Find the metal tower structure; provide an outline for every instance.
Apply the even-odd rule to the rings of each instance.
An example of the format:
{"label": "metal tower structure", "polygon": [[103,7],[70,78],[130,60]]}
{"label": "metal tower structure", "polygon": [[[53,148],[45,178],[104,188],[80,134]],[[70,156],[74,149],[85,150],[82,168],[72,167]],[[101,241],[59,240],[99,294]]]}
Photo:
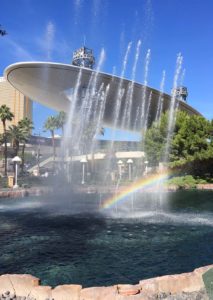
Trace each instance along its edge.
{"label": "metal tower structure", "polygon": [[93,67],[95,63],[95,58],[93,54],[93,50],[85,47],[86,46],[84,46],[74,51],[73,56],[72,64],[76,66],[88,68],[93,69]]}
{"label": "metal tower structure", "polygon": [[175,91],[176,98],[181,101],[187,102],[188,91],[187,88],[188,87],[180,86],[176,88]]}

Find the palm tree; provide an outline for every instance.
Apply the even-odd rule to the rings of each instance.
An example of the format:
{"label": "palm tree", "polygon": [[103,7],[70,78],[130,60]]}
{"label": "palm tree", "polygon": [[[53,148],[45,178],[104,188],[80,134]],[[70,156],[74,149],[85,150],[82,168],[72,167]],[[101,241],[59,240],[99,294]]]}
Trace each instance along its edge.
{"label": "palm tree", "polygon": [[60,111],[56,118],[57,118],[57,121],[58,125],[57,123],[58,128],[62,130],[62,138],[64,135],[64,127],[66,123],[67,117],[66,113],[64,111]]}
{"label": "palm tree", "polygon": [[5,105],[2,105],[0,108],[0,118],[2,122],[3,126],[3,133],[4,145],[5,145],[4,149],[5,167],[5,176],[7,176],[7,136],[6,125],[6,121],[12,121],[14,115],[10,110],[10,108]]}
{"label": "palm tree", "polygon": [[22,141],[23,137],[23,135],[19,126],[15,125],[11,125],[13,126],[9,126],[8,134],[8,138],[11,142],[12,146],[14,150],[14,156],[17,156],[19,151],[20,142]]}
{"label": "palm tree", "polygon": [[22,133],[22,140],[21,142],[23,143],[22,150],[21,159],[22,157],[21,169],[23,173],[24,168],[25,156],[25,151],[26,143],[31,134],[31,132],[34,127],[33,128],[33,123],[29,118],[25,117],[25,118],[21,120],[18,122],[18,126],[19,126]]}
{"label": "palm tree", "polygon": [[44,125],[45,130],[49,130],[51,134],[52,142],[53,152],[53,156],[54,168],[55,170],[55,158],[56,154],[55,143],[55,130],[58,129],[58,124],[57,117],[51,116],[49,116]]}

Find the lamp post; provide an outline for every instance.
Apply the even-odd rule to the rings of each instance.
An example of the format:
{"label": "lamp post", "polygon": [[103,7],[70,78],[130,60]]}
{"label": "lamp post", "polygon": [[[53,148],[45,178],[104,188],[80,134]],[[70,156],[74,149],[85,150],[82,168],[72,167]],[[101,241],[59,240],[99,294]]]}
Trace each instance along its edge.
{"label": "lamp post", "polygon": [[36,142],[37,146],[37,151],[36,155],[37,163],[38,177],[40,174],[40,158],[42,157],[41,152],[41,138],[40,127],[38,133],[36,133],[33,135],[38,137],[38,138]]}
{"label": "lamp post", "polygon": [[148,170],[148,164],[149,162],[147,160],[144,162],[145,166],[145,176],[147,174]]}
{"label": "lamp post", "polygon": [[119,178],[121,181],[122,173],[122,168],[123,162],[124,161],[120,160],[116,163],[118,164]]}
{"label": "lamp post", "polygon": [[133,180],[132,179],[132,168],[133,160],[132,159],[128,159],[127,161],[128,167],[129,181]]}
{"label": "lamp post", "polygon": [[12,160],[15,164],[15,186],[14,184],[13,188],[18,188],[17,180],[18,178],[17,179],[18,175],[18,163],[22,162],[21,161],[21,158],[17,156],[15,156]]}
{"label": "lamp post", "polygon": [[87,159],[86,158],[82,158],[80,162],[82,163],[82,182],[81,183],[82,185],[85,184],[85,164],[87,163]]}

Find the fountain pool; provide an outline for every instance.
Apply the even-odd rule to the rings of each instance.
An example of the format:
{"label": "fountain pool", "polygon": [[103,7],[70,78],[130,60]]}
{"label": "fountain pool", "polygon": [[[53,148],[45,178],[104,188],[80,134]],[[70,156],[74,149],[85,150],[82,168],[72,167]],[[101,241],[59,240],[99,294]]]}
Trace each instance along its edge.
{"label": "fountain pool", "polygon": [[29,273],[42,279],[43,284],[57,285],[67,283],[78,283],[84,286],[91,286],[110,285],[118,283],[136,283],[141,279],[167,274],[186,272],[203,265],[211,264],[213,260],[213,211],[212,192],[205,191],[179,191],[170,194],[167,201],[153,201],[151,194],[139,194],[135,196],[133,210],[126,215],[126,211],[132,207],[126,202],[123,209],[119,204],[116,215],[113,207],[109,212],[100,208],[100,195],[89,194],[81,195],[42,197],[31,197],[23,199],[0,199],[0,273]]}

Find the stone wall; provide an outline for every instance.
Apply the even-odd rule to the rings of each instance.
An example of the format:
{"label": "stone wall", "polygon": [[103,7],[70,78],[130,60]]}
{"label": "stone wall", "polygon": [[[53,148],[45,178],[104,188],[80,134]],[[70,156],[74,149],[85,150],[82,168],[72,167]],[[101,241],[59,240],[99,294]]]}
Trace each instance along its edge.
{"label": "stone wall", "polygon": [[[39,279],[31,275],[23,274],[24,275],[16,274],[12,275],[8,274],[0,276],[0,299],[39,300],[99,300],[140,300],[161,299],[197,299],[190,296],[187,298],[171,298],[174,295],[179,295],[185,293],[184,295],[192,295],[203,290],[204,288],[204,284],[202,279],[202,275],[211,268],[213,268],[213,265],[207,266],[195,269],[193,272],[174,275],[168,275],[150,279],[142,280],[136,285],[119,284],[107,287],[94,287],[84,288],[80,285],[61,285],[54,288],[47,286],[41,286]],[[166,295],[170,295],[169,298],[166,298]],[[200,299],[209,299],[201,297]]]}

